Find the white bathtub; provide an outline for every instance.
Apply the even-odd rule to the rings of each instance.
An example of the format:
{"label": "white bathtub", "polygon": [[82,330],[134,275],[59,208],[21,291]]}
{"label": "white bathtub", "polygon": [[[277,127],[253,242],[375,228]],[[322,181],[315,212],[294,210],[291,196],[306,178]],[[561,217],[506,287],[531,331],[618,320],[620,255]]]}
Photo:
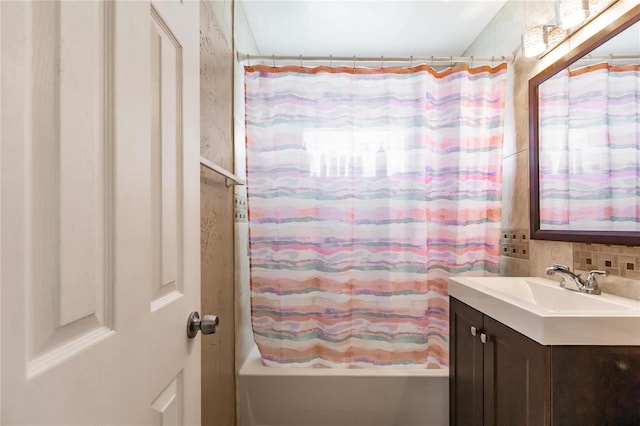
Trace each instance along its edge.
{"label": "white bathtub", "polygon": [[353,369],[283,368],[271,368],[263,365],[256,347],[239,371],[240,426],[448,426],[448,405],[449,395],[448,370]]}

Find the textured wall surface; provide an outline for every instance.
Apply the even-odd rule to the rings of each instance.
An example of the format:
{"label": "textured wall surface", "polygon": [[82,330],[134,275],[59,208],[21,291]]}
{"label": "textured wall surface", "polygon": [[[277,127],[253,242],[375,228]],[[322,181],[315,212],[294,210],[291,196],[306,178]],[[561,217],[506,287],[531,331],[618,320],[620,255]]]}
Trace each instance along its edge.
{"label": "textured wall surface", "polygon": [[[517,59],[511,67],[513,90],[512,101],[507,103],[503,157],[503,233],[513,230],[529,230],[529,170],[528,80],[564,54],[602,28],[636,4],[638,0],[620,0],[574,35],[570,42],[564,42],[540,60],[533,58],[523,58],[518,51],[522,27],[547,22],[553,15],[553,1],[533,1],[525,2],[510,0],[465,53],[466,55],[487,56],[517,53]],[[501,257],[501,274],[507,276],[538,276],[548,278],[544,272],[545,267],[554,262],[567,264],[576,269],[582,269],[586,258],[600,259],[604,253],[613,255],[611,262],[625,262],[610,268],[610,276],[599,281],[604,291],[623,296],[640,299],[640,281],[635,271],[636,261],[640,264],[637,247],[609,246],[598,244],[585,245],[559,241],[530,240],[527,245],[528,258],[507,253]]]}
{"label": "textured wall surface", "polygon": [[[239,370],[246,359],[254,344],[251,322],[250,280],[249,273],[248,231],[246,196],[246,187],[238,186],[235,190],[236,198],[235,202],[237,213],[235,220],[236,244],[236,297],[235,301],[236,317],[236,368]],[[245,126],[244,81],[244,64],[236,62],[234,71],[235,79],[234,95],[236,100],[234,113],[235,139],[235,171],[240,176],[245,176],[246,172]],[[237,51],[254,55],[258,54],[256,44],[242,7],[241,3],[237,1],[235,11],[235,42]]]}
{"label": "textured wall surface", "polygon": [[[236,425],[235,393],[235,349],[234,278],[234,220],[233,189],[225,187],[225,179],[218,174],[201,167],[201,274],[202,314],[214,314],[220,317],[220,326],[217,335],[202,336],[202,425],[231,426]],[[225,169],[233,171],[233,55],[231,29],[232,15],[230,1],[207,1],[200,2],[201,89],[201,155]]]}

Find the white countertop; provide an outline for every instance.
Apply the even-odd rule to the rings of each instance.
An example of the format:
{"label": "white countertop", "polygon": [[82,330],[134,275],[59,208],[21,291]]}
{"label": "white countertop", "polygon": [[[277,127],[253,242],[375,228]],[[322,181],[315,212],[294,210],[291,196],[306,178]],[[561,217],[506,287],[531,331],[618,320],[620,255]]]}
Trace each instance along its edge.
{"label": "white countertop", "polygon": [[543,345],[640,345],[640,301],[615,296],[604,293],[600,295],[590,295],[561,288],[558,282],[536,277],[464,277],[449,277],[449,295],[476,309],[523,334]]}

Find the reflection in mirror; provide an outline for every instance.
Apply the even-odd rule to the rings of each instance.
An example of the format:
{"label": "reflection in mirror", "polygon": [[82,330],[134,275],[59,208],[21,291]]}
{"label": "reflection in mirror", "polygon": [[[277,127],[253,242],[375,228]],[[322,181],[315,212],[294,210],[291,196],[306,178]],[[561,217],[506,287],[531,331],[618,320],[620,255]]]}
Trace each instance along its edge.
{"label": "reflection in mirror", "polygon": [[532,164],[532,195],[532,238],[560,239],[571,241],[612,242],[611,236],[640,242],[640,24],[636,23],[598,47],[566,61],[569,65],[541,78],[537,87],[537,118],[532,124],[538,124],[532,135],[537,139],[532,145],[532,157],[538,156]]}
{"label": "reflection in mirror", "polygon": [[[639,167],[640,147],[637,142],[638,128],[640,121],[640,67],[636,52],[640,52],[640,24],[635,24],[598,49],[607,54],[598,57],[608,61],[588,64],[592,58],[575,63],[559,72],[539,86],[539,172],[540,194],[540,229],[640,231],[637,212],[640,207]],[[609,44],[623,51],[603,50]],[[629,41],[627,46],[620,42],[619,38]]]}

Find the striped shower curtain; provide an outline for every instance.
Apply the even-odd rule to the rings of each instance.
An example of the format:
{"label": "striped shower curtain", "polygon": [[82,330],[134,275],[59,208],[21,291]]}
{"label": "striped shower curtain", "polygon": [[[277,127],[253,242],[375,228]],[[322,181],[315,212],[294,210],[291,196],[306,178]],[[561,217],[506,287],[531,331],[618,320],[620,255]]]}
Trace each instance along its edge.
{"label": "striped shower curtain", "polygon": [[506,64],[495,67],[458,67],[438,73],[426,65],[407,69],[315,68],[255,66],[245,67],[247,151],[247,181],[250,238],[252,319],[255,340],[266,364],[273,366],[440,368],[448,367],[448,308],[447,277],[453,274],[485,275],[498,273],[501,212],[501,156]]}
{"label": "striped shower curtain", "polygon": [[640,139],[640,65],[609,66],[606,62],[573,70],[564,70],[543,83],[539,90],[539,143],[540,221],[541,229],[620,231],[640,231]]}

